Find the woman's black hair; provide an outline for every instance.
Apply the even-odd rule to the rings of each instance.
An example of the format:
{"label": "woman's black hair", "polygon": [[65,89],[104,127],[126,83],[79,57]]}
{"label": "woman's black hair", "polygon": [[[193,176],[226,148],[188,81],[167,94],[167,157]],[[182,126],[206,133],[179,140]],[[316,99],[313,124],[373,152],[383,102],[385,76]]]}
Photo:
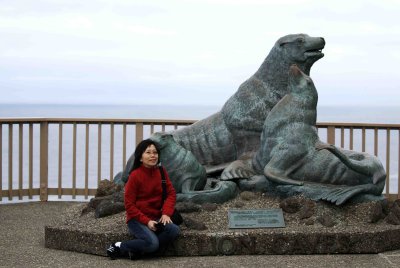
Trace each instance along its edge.
{"label": "woman's black hair", "polygon": [[140,161],[142,156],[145,151],[150,145],[154,145],[158,154],[158,160],[157,164],[159,164],[160,160],[160,154],[159,145],[155,142],[149,139],[144,139],[146,140],[142,140],[137,146],[134,153],[134,157],[135,157],[133,166],[132,171],[140,167],[142,163]]}

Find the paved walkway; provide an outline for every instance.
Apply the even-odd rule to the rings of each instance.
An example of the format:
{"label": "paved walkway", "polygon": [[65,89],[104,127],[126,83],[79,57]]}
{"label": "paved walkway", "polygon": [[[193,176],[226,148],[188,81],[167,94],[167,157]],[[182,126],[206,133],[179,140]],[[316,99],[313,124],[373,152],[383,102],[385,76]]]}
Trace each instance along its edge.
{"label": "paved walkway", "polygon": [[68,202],[30,202],[32,203],[0,204],[0,267],[94,267],[98,268],[107,267],[122,267],[126,266],[143,267],[243,267],[369,267],[379,268],[384,267],[400,267],[400,250],[380,254],[358,255],[267,255],[257,256],[253,255],[241,256],[195,257],[176,257],[140,260],[132,261],[123,259],[112,261],[105,257],[44,248],[44,226],[51,223],[72,203]]}

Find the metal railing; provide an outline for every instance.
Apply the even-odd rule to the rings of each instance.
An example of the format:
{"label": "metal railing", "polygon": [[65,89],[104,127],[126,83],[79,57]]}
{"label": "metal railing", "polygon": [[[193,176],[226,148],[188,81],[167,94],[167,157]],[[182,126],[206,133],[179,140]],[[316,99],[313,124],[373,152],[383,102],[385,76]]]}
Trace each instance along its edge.
{"label": "metal railing", "polygon": [[[172,130],[192,124],[195,120],[93,119],[35,118],[2,118],[0,124],[0,202],[5,198],[12,201],[15,196],[19,201],[25,198],[29,200],[38,195],[41,201],[47,201],[49,196],[54,196],[58,199],[68,196],[72,198],[80,197],[87,199],[95,194],[100,180],[105,178],[111,180],[122,169],[138,142],[155,132]],[[400,197],[400,124],[323,123],[318,123],[317,127],[321,139],[327,142],[346,149],[365,152],[376,155],[384,164],[387,174],[386,186],[384,191],[385,195],[391,199],[396,199]]]}

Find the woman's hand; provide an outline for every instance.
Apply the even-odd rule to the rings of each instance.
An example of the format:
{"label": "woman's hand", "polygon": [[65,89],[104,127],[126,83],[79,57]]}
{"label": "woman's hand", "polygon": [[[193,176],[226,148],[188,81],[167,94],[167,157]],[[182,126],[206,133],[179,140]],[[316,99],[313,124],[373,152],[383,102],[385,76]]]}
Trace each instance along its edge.
{"label": "woman's hand", "polygon": [[155,231],[157,230],[156,226],[157,222],[152,220],[150,220],[147,225],[150,230]]}
{"label": "woman's hand", "polygon": [[169,216],[167,215],[162,215],[162,217],[161,217],[159,222],[160,222],[165,225],[169,223],[173,223],[172,222]]}

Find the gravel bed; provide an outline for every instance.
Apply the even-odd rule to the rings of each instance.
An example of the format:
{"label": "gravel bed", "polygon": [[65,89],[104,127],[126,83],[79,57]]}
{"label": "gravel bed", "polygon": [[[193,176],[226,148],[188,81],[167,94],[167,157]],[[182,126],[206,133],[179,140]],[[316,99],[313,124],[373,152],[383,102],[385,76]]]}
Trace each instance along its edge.
{"label": "gravel bed", "polygon": [[[370,202],[354,204],[349,204],[339,207],[326,202],[315,202],[315,211],[312,216],[306,219],[300,219],[299,213],[288,213],[284,212],[285,228],[273,228],[278,231],[314,231],[339,232],[344,230],[357,232],[362,231],[386,230],[395,227],[382,220],[372,224],[368,222],[376,202]],[[184,219],[190,218],[195,221],[203,223],[208,228],[205,230],[193,230],[182,224],[181,227],[182,232],[196,232],[200,233],[221,232],[229,232],[236,231],[228,228],[228,211],[231,209],[261,209],[280,208],[281,199],[276,197],[260,193],[243,192],[234,199],[223,204],[217,205],[214,211],[205,210],[203,205],[198,212],[186,213],[182,213]],[[78,229],[82,231],[106,233],[115,231],[128,232],[125,221],[125,212],[123,212],[103,218],[96,219],[93,212],[82,214],[82,211],[86,204],[76,204],[69,208],[62,219],[59,223],[67,228]],[[334,220],[335,224],[333,227],[324,227],[318,220],[318,218],[327,214]],[[300,199],[303,197],[295,197]]]}

